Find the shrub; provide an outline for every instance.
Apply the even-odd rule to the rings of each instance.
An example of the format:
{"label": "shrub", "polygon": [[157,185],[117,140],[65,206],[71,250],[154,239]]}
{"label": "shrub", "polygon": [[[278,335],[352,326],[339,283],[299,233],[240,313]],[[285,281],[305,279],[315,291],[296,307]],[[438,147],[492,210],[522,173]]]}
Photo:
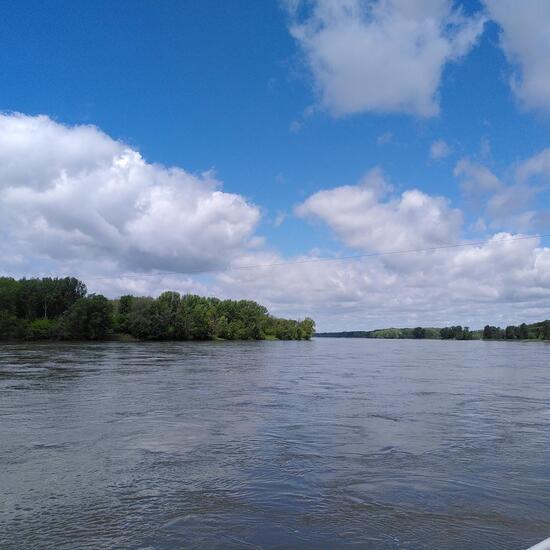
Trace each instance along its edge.
{"label": "shrub", "polygon": [[57,327],[57,321],[50,319],[36,319],[29,323],[26,330],[26,335],[27,339],[34,340],[38,340],[49,339],[55,336],[56,331]]}

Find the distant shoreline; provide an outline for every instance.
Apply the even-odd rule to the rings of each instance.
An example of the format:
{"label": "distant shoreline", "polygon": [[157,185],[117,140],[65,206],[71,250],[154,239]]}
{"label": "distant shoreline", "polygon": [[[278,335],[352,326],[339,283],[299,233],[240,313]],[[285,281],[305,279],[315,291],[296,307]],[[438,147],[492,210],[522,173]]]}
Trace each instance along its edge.
{"label": "distant shoreline", "polygon": [[417,339],[412,337],[394,338],[372,337],[369,338],[365,337],[343,336],[335,336],[331,334],[322,333],[320,334],[314,334],[312,338],[328,339],[333,338],[337,339],[372,340],[388,340],[392,341],[401,340],[414,341],[418,340],[439,342],[460,341],[483,342],[528,342],[532,343],[539,342],[550,342],[550,339],[493,339],[475,338],[467,340],[446,339],[440,338],[431,338]]}
{"label": "distant shoreline", "polygon": [[480,340],[503,341],[550,341],[550,320],[546,320],[529,324],[523,323],[517,326],[509,325],[504,329],[487,324],[483,329],[471,330],[467,327],[460,326],[440,327],[390,328],[363,331],[317,332],[312,336],[322,338],[352,338],[375,339],[409,339],[414,340],[418,339],[435,340]]}

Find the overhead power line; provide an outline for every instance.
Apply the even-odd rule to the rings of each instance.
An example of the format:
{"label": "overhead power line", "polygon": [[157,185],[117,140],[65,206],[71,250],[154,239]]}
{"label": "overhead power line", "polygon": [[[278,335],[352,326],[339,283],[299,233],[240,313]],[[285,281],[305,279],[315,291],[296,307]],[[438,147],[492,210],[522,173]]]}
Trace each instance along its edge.
{"label": "overhead power line", "polygon": [[[328,257],[308,258],[300,260],[293,260],[259,264],[255,264],[209,269],[190,271],[161,271],[153,273],[134,274],[122,275],[121,278],[133,278],[156,277],[168,275],[181,275],[202,274],[219,273],[243,270],[258,269],[285,266],[302,265],[302,264],[350,261],[367,258],[409,254],[459,248],[473,247],[487,244],[512,242],[517,241],[538,239],[550,237],[550,233],[497,239],[491,239],[454,244],[448,244],[422,248],[375,252],[335,257]],[[100,277],[89,277],[90,280],[111,279],[115,277]]]}

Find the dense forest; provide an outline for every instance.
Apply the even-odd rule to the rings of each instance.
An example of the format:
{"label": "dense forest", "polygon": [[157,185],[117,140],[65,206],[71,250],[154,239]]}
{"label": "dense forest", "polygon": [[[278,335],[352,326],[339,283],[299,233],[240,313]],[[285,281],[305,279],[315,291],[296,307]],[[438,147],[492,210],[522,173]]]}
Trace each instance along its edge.
{"label": "dense forest", "polygon": [[87,293],[86,285],[74,277],[58,278],[34,278],[17,280],[7,277],[0,277],[0,340],[103,340],[113,338],[133,338],[141,340],[210,340],[214,339],[245,340],[278,339],[285,340],[310,339],[314,332],[315,322],[309,318],[300,321],[277,318],[270,315],[265,307],[253,301],[244,300],[234,301],[194,295],[181,295],[176,292],[165,292],[157,298],[124,296],[112,301],[101,295]]}
{"label": "dense forest", "polygon": [[469,327],[455,326],[439,328],[430,327],[398,328],[379,329],[370,331],[357,331],[317,333],[316,337],[365,338],[408,339],[430,339],[463,340],[483,339],[488,340],[550,340],[550,320],[529,324],[522,324],[518,326],[510,325],[504,329],[488,325],[481,330],[470,331]]}

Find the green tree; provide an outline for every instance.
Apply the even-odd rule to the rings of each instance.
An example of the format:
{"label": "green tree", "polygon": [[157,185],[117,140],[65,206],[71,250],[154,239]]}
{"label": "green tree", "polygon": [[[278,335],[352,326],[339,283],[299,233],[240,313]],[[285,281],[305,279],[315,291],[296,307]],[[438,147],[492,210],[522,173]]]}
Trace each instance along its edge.
{"label": "green tree", "polygon": [[510,325],[506,327],[505,332],[505,338],[510,340],[519,338],[519,331],[518,327],[511,325]]}
{"label": "green tree", "polygon": [[222,300],[194,295],[181,296],[176,292],[164,292],[157,299],[125,295],[112,302],[99,295],[86,296],[86,285],[74,277],[58,278],[36,278],[16,280],[8,277],[0,277],[0,339],[24,338],[33,339],[57,337],[71,339],[102,339],[113,331],[131,334],[137,338],[153,340],[191,339],[202,340],[217,338],[238,339],[262,339],[268,337],[287,339],[310,339],[314,332],[314,321],[308,318],[301,321],[271,317],[264,306],[249,300]]}
{"label": "green tree", "polygon": [[55,338],[57,336],[58,324],[55,320],[49,319],[36,319],[29,323],[26,329],[26,339],[33,340],[43,340]]}
{"label": "green tree", "polygon": [[80,340],[98,340],[105,339],[110,333],[112,326],[112,316],[113,308],[111,303],[108,299],[101,295],[92,294],[86,297],[80,298],[73,304],[63,317],[61,324],[61,337],[65,339]]}
{"label": "green tree", "polygon": [[312,318],[307,317],[302,321],[300,322],[301,338],[307,340],[311,339],[315,331],[315,323]]}
{"label": "green tree", "polygon": [[4,311],[15,316],[17,313],[17,308],[19,297],[20,287],[19,282],[12,278],[6,277],[0,277],[0,310]]}
{"label": "green tree", "polygon": [[494,340],[498,340],[503,338],[504,336],[504,331],[498,327],[487,325],[486,325],[483,330],[483,339]]}
{"label": "green tree", "polygon": [[522,323],[519,327],[519,338],[522,339],[527,339],[529,338],[529,334],[528,327],[526,324],[527,323]]}
{"label": "green tree", "polygon": [[11,312],[4,310],[0,310],[0,340],[22,339],[26,337],[27,333],[27,323],[25,320],[19,319]]}

